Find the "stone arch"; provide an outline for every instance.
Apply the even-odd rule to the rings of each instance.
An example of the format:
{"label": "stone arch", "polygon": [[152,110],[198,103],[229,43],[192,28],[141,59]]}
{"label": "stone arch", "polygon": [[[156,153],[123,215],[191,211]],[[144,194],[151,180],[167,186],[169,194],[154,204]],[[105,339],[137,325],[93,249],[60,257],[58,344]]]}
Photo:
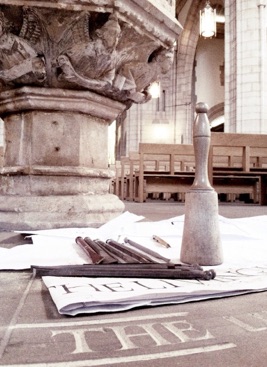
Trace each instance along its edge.
{"label": "stone arch", "polygon": [[[199,11],[206,5],[206,0],[198,1],[193,0],[187,14],[186,20],[183,26],[184,28],[179,39],[179,46],[177,55],[176,74],[175,107],[174,105],[176,118],[180,126],[180,133],[183,137],[182,142],[187,143],[192,143],[192,126],[194,118],[196,99],[195,93],[194,66],[196,49],[199,38]],[[223,0],[215,0],[211,2],[211,6],[223,7]],[[184,4],[183,0],[177,2],[177,15],[179,18],[179,12]]]}
{"label": "stone arch", "polygon": [[192,139],[192,125],[194,114],[196,99],[195,101],[193,72],[195,53],[199,35],[199,11],[205,4],[205,0],[201,1],[192,1],[184,26],[184,28],[180,36],[177,56],[176,73],[177,73],[176,82],[175,104],[176,118],[180,126],[180,131],[183,136],[182,142],[187,143],[191,143]]}
{"label": "stone arch", "polygon": [[208,115],[209,121],[211,122],[221,116],[224,115],[224,103],[218,103],[218,104],[210,108],[207,115]]}
{"label": "stone arch", "polygon": [[[211,130],[214,131],[224,131],[224,119],[220,119],[224,117],[224,103],[222,102],[223,103],[218,103],[218,104],[210,108],[207,115],[211,126]],[[218,119],[223,120],[223,122],[221,121],[219,125],[215,124],[215,126],[213,123],[216,119],[217,121],[220,120]]]}

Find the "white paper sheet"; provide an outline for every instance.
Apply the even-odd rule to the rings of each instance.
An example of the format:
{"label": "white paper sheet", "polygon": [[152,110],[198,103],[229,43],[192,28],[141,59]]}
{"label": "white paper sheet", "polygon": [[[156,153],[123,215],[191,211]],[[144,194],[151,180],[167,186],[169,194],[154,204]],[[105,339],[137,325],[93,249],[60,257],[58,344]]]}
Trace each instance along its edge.
{"label": "white paper sheet", "polygon": [[[16,246],[11,249],[0,248],[0,269],[13,269],[17,270],[30,268],[33,265],[47,266],[52,265],[64,265],[88,263],[88,259],[75,243],[75,239],[78,235],[83,237],[88,236],[94,239],[99,238],[104,241],[110,238],[112,238],[122,243],[125,237],[129,238],[134,241],[141,244],[165,257],[169,258],[174,262],[179,262],[180,251],[183,231],[184,216],[180,216],[166,220],[155,222],[137,222],[144,218],[127,212],[118,217],[99,228],[72,228],[35,231],[32,237],[33,245],[20,245]],[[262,247],[259,250],[257,244],[262,243],[267,244],[267,216],[261,216],[246,218],[231,219],[219,216],[219,225],[223,247],[224,257],[224,263],[234,266],[241,264],[247,260],[256,262],[264,256],[265,252]],[[170,248],[166,248],[160,245],[152,239],[152,235],[158,235],[172,246]],[[245,243],[251,251],[248,253],[242,251]]]}
{"label": "white paper sheet", "polygon": [[[231,219],[219,216],[219,225],[222,242],[224,261],[221,265],[212,267],[217,273],[215,280],[205,281],[189,280],[113,278],[42,277],[60,313],[75,315],[79,313],[108,312],[121,311],[142,305],[151,306],[162,304],[187,302],[267,290],[267,216]],[[77,229],[64,229],[35,232],[32,245],[18,245],[11,249],[0,248],[0,269],[26,269],[33,265],[58,265],[83,264],[88,261],[83,252],[74,241],[77,236],[89,236],[93,238],[101,238],[104,242],[107,238],[112,238],[121,242],[127,237],[168,258],[175,262],[179,261],[183,230],[184,216],[156,222],[138,222],[142,218],[127,213],[112,222],[98,229],[93,228]],[[152,239],[152,235],[158,235],[170,244],[171,248],[166,248],[160,245]]]}
{"label": "white paper sheet", "polygon": [[33,245],[19,245],[10,249],[0,248],[0,270],[21,270],[31,268],[31,265],[53,266],[58,265],[77,265],[91,262],[88,258],[75,242],[76,236],[98,238],[104,241],[110,236],[118,237],[118,233],[122,231],[124,226],[143,219],[144,217],[127,212],[124,213],[98,228],[64,228],[47,230],[31,231],[23,231],[18,233],[31,235]]}
{"label": "white paper sheet", "polygon": [[267,262],[265,266],[258,267],[230,268],[226,270],[218,269],[216,279],[207,281],[171,279],[113,278],[92,278],[62,277],[55,277],[45,276],[43,280],[50,292],[52,298],[60,314],[65,314],[74,316],[80,313],[111,312],[122,311],[141,306],[154,306],[166,304],[173,304],[204,300],[214,298],[219,298],[267,290]]}

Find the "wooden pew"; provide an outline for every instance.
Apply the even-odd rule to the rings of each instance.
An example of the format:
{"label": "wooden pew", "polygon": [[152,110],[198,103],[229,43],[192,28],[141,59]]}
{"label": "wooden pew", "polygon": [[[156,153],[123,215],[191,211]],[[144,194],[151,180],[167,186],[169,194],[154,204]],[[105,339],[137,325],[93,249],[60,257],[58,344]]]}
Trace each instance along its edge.
{"label": "wooden pew", "polygon": [[[151,193],[155,196],[162,194],[167,197],[173,193],[183,196],[190,187],[193,182],[194,176],[194,167],[195,161],[193,145],[177,144],[156,144],[140,143],[139,148],[139,152],[133,152],[129,153],[129,157],[123,157],[121,161],[120,173],[124,177],[119,179],[118,185],[120,199],[134,200],[142,202],[146,200],[147,196]],[[241,194],[249,194],[254,201],[262,204],[266,204],[266,194],[267,180],[266,176],[267,166],[267,135],[251,134],[243,134],[211,133],[211,142],[208,169],[210,181],[218,194],[223,193],[229,196],[237,196]]]}
{"label": "wooden pew", "polygon": [[[135,175],[135,200],[139,202],[143,202],[146,200],[148,193],[169,194],[173,193],[177,194],[186,192],[188,188],[192,185],[194,177],[194,154],[193,145],[177,144],[159,144],[139,143],[139,150],[140,157],[139,162],[139,170]],[[157,164],[153,170],[146,168],[146,161],[156,160]]]}
{"label": "wooden pew", "polygon": [[118,196],[120,196],[121,188],[121,160],[120,162],[119,160],[115,162],[115,178],[113,180],[113,188],[114,192],[113,193]]}
{"label": "wooden pew", "polygon": [[[211,133],[210,154],[209,165],[210,171],[214,167],[218,166],[218,157],[228,157],[228,165],[231,169],[239,166],[244,172],[249,172],[252,167],[260,167],[264,164],[266,164],[267,156],[267,135],[263,134],[249,134],[227,133]],[[217,162],[212,158],[217,156]]]}
{"label": "wooden pew", "polygon": [[[122,156],[120,161],[116,161],[116,172],[115,187],[115,191],[114,193],[122,200],[128,199],[129,193],[133,190],[132,187],[133,181],[132,183],[132,178],[134,174],[134,170],[138,167],[136,167],[137,162],[139,167],[139,154],[134,152],[130,152],[128,156]],[[129,189],[129,185],[131,186]]]}
{"label": "wooden pew", "polygon": [[129,152],[129,163],[130,167],[129,170],[129,174],[126,176],[125,181],[126,189],[125,187],[126,196],[126,200],[133,201],[134,199],[134,193],[135,187],[134,189],[135,181],[135,172],[139,170],[139,164],[140,156],[138,152]]}
{"label": "wooden pew", "polygon": [[[225,188],[225,192],[229,186],[229,182],[232,182],[232,192],[237,194],[248,193],[252,194],[254,202],[259,202],[262,206],[267,204],[266,192],[267,184],[267,135],[263,134],[249,134],[227,133],[211,133],[211,142],[210,147],[208,168],[210,183],[216,188],[216,182],[215,178],[220,176],[221,184],[221,191]],[[240,184],[235,186],[234,180]],[[244,185],[241,184],[243,179]]]}
{"label": "wooden pew", "polygon": [[[118,196],[123,200],[134,200],[134,192],[135,178],[136,172],[139,172],[140,156],[139,152],[129,152],[129,156],[121,158],[120,165],[120,170],[118,171],[119,175],[118,179],[119,191]],[[160,163],[158,157],[154,156],[147,159],[144,164],[145,170],[152,171],[166,170],[168,164],[167,160],[162,160]]]}

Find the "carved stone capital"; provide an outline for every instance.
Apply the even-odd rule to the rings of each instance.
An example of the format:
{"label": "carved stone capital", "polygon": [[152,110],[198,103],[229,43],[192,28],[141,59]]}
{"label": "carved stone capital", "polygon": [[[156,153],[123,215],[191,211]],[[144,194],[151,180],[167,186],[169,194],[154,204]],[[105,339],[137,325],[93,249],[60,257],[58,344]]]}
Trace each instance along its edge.
{"label": "carved stone capital", "polygon": [[35,2],[33,7],[31,1],[10,0],[12,1],[1,1],[0,10],[0,86],[2,90],[10,90],[18,87],[29,86],[78,90],[89,90],[127,104],[134,102],[143,103],[150,99],[148,86],[170,69],[173,57],[173,44],[182,29],[176,19],[164,14],[148,0],[102,0],[72,1],[67,7],[64,1],[47,1]]}

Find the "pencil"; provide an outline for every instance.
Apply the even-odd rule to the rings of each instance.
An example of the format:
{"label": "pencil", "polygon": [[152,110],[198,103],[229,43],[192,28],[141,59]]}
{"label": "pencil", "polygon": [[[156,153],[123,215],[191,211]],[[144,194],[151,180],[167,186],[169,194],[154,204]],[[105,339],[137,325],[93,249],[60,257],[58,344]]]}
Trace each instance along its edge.
{"label": "pencil", "polygon": [[167,248],[171,247],[167,242],[158,236],[156,235],[154,235],[152,236],[153,240],[154,240],[161,245]]}

